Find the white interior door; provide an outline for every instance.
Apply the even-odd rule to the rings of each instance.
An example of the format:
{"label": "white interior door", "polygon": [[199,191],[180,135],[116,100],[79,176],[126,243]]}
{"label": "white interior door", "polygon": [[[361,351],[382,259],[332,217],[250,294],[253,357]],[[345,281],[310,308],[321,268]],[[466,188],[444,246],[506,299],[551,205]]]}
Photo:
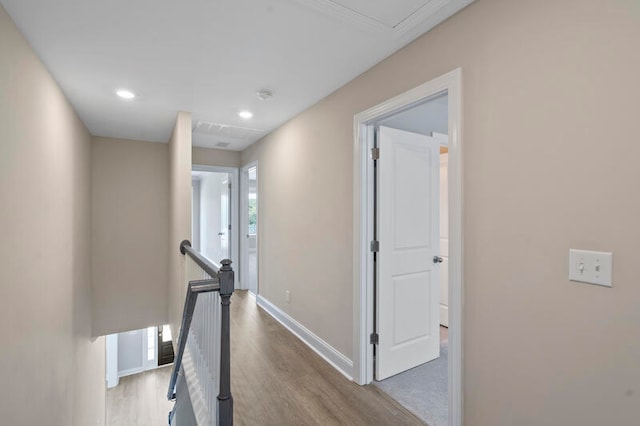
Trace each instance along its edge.
{"label": "white interior door", "polygon": [[439,357],[440,264],[434,261],[440,254],[439,219],[439,143],[434,138],[380,126],[378,142],[380,157],[378,164],[378,237],[380,246],[377,261],[378,270],[376,327],[379,337],[376,354],[375,380],[381,380]]}

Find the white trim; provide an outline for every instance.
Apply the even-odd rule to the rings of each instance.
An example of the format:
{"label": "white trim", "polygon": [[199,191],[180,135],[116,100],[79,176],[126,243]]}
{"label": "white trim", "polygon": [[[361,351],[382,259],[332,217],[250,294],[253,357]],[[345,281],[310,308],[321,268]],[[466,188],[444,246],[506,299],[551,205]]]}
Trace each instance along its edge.
{"label": "white trim", "polygon": [[259,210],[260,196],[259,185],[260,185],[258,161],[256,160],[241,167],[241,177],[240,217],[240,224],[239,229],[242,236],[242,240],[240,258],[240,272],[239,283],[243,283],[238,288],[249,290],[249,286],[245,279],[248,275],[248,258],[247,245],[245,236],[248,235],[248,224],[247,220],[248,212],[248,194],[245,190],[248,188],[247,177],[248,171],[252,168],[256,167],[256,211],[257,217],[256,232],[257,266],[257,292],[259,293],[259,239],[259,234],[260,214]]}
{"label": "white trim", "polygon": [[121,371],[118,372],[118,377],[120,378],[144,372],[146,368],[142,367],[136,367],[134,368],[133,368]]}
{"label": "white trim", "polygon": [[446,91],[448,95],[449,161],[449,233],[450,237],[449,286],[449,368],[448,372],[449,402],[449,426],[459,426],[463,425],[463,347],[462,343],[463,325],[463,240],[462,217],[463,206],[462,145],[462,70],[458,68],[354,116],[353,227],[353,307],[354,377],[356,382],[362,385],[370,383],[373,379],[373,350],[367,339],[373,328],[373,262],[368,246],[373,234],[372,216],[373,167],[368,155],[372,142],[372,128],[374,123],[394,113],[404,110]]}
{"label": "white trim", "polygon": [[[231,258],[233,265],[237,265],[241,262],[239,256],[239,204],[239,169],[234,167],[228,167],[193,164],[192,171],[227,173],[231,175],[231,182],[232,186],[231,191],[231,224],[232,228],[231,233]],[[217,264],[221,259],[210,259]],[[239,282],[237,288],[241,288]],[[238,266],[234,266],[235,270]]]}
{"label": "white trim", "polygon": [[447,147],[449,146],[449,139],[447,134],[440,133],[436,132],[432,132],[432,137],[439,141],[440,145],[440,146]]}
{"label": "white trim", "polygon": [[361,12],[356,11],[333,0],[295,0],[299,3],[322,13],[340,20],[361,29],[391,36],[394,46],[398,48],[405,45],[419,36],[427,32],[471,3],[476,0],[431,0],[426,2],[418,9],[393,26],[381,22]]}
{"label": "white trim", "polygon": [[[154,369],[158,367],[158,329],[157,325],[152,327],[143,328],[144,332],[143,345],[143,352],[142,357],[144,370],[146,371]],[[149,329],[152,328],[153,342],[153,349],[154,357],[152,360],[148,360],[148,349]]]}
{"label": "white trim", "polygon": [[105,360],[106,378],[107,388],[112,388],[117,386],[119,382],[118,359],[118,333],[114,334],[105,335],[105,343],[106,355]]}
{"label": "white trim", "polygon": [[137,374],[158,369],[167,367],[173,365],[173,363],[168,363],[170,364],[156,365],[158,364],[148,367],[137,367],[130,369],[121,371],[117,373],[119,378],[135,374]]}
{"label": "white trim", "polygon": [[419,9],[394,27],[393,33],[396,46],[403,46],[430,30],[448,18],[452,16],[476,0],[431,0],[425,4]]}
{"label": "white trim", "polygon": [[315,352],[342,374],[349,380],[353,380],[352,374],[353,370],[353,362],[348,358],[322,339],[309,330],[286,313],[260,295],[256,295],[256,299],[257,305],[279,322]]}
{"label": "white trim", "polygon": [[191,241],[192,245],[196,250],[201,251],[201,246],[200,242],[201,234],[200,218],[201,214],[201,179],[192,176],[192,230]]}
{"label": "white trim", "polygon": [[296,0],[300,3],[308,7],[316,10],[338,19],[340,19],[349,24],[353,24],[363,29],[367,29],[382,33],[392,33],[394,28],[363,14],[342,5],[331,0]]}

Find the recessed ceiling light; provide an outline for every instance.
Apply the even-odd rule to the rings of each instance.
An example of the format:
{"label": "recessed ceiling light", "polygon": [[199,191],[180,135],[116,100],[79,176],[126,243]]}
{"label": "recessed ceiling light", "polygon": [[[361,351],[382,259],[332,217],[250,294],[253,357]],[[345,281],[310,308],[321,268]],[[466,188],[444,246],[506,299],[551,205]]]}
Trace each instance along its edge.
{"label": "recessed ceiling light", "polygon": [[249,111],[245,110],[244,111],[240,111],[238,114],[241,118],[245,119],[249,119],[253,117],[253,113]]}
{"label": "recessed ceiling light", "polygon": [[135,94],[132,92],[128,90],[124,89],[121,89],[116,92],[116,93],[118,96],[124,99],[131,99],[135,98]]}

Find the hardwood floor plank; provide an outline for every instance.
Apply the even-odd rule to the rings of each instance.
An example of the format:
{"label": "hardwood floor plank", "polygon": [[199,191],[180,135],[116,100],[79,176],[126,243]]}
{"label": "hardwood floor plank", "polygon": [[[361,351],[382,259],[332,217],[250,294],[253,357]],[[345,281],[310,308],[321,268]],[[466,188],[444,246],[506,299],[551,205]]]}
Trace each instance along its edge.
{"label": "hardwood floor plank", "polygon": [[373,386],[360,386],[348,380],[269,315],[255,305],[255,299],[245,291],[237,291],[232,298],[232,391],[234,399],[234,422],[238,425],[424,425],[418,418]]}
{"label": "hardwood floor plank", "polygon": [[106,413],[107,418],[106,426],[150,426],[167,425],[167,416],[174,404],[166,400],[166,393],[169,383],[171,370],[171,365],[133,375],[120,378],[118,386],[107,390]]}
{"label": "hardwood floor plank", "polygon": [[[295,336],[255,304],[255,299],[245,291],[236,291],[232,297],[231,312],[231,378],[234,403],[234,422],[235,426],[342,425],[424,425],[418,418],[374,386],[361,387],[343,376]],[[149,426],[166,425],[168,413],[173,405],[165,399],[171,368],[162,368],[122,378],[118,386],[107,391],[107,426]]]}

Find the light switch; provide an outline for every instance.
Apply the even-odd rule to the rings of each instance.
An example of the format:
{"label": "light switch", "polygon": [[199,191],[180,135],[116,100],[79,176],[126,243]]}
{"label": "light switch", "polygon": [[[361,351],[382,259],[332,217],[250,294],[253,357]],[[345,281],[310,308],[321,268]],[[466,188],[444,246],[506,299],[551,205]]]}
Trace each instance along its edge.
{"label": "light switch", "polygon": [[612,287],[612,253],[608,252],[600,252],[584,250],[570,249],[569,258],[569,279],[572,281],[594,284],[608,287]]}

